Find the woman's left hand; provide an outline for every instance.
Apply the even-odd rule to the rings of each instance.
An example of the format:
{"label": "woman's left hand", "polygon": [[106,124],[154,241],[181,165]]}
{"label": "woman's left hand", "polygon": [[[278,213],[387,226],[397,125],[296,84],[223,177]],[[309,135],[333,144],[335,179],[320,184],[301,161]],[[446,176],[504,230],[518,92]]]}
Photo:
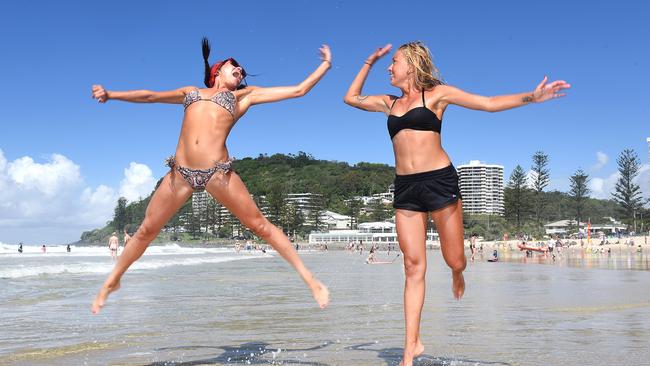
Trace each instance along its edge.
{"label": "woman's left hand", "polygon": [[98,103],[104,103],[109,99],[108,96],[108,92],[104,89],[102,85],[93,85],[92,88],[92,98],[97,99]]}
{"label": "woman's left hand", "polygon": [[562,97],[566,95],[565,93],[561,93],[562,90],[567,89],[572,86],[565,81],[561,80],[555,81],[548,84],[547,85],[548,77],[545,76],[541,83],[537,86],[532,95],[533,102],[540,103],[546,101],[550,99]]}
{"label": "woman's left hand", "polygon": [[331,55],[331,51],[328,45],[324,44],[319,48],[320,53],[320,57],[322,61],[328,62],[331,66],[331,61],[332,57]]}

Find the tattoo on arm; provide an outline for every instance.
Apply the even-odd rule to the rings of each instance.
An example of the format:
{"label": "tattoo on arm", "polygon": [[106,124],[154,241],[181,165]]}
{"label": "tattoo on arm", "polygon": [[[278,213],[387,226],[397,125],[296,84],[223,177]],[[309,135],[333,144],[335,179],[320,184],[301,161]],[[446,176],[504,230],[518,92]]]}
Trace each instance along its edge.
{"label": "tattoo on arm", "polygon": [[523,96],[522,101],[524,103],[531,103],[533,100],[532,95],[529,95],[524,97]]}
{"label": "tattoo on arm", "polygon": [[357,96],[356,97],[358,102],[362,102],[368,98],[368,96],[365,96],[359,95]]}

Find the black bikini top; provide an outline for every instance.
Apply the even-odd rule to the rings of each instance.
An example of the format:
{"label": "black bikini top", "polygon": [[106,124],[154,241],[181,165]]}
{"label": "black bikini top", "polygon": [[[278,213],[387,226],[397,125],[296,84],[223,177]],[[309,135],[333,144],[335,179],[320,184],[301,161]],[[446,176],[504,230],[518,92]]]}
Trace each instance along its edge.
{"label": "black bikini top", "polygon": [[[441,124],[442,122],[435,113],[426,107],[424,95],[424,90],[422,93],[422,98],[423,106],[413,108],[401,116],[395,116],[391,114],[388,116],[387,125],[391,140],[403,129],[407,129],[427,131],[432,131],[437,133],[441,133]],[[392,104],[390,109],[391,111],[397,99],[395,99]]]}

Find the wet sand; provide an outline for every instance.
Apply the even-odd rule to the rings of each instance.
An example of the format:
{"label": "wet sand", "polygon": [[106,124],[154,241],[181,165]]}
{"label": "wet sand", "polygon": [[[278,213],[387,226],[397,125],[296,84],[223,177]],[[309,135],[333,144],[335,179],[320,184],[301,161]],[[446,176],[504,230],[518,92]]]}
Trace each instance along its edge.
{"label": "wet sand", "polygon": [[[53,273],[0,279],[0,365],[256,365],[279,364],[318,365],[398,365],[403,339],[402,295],[404,274],[400,260],[388,265],[365,265],[366,256],[339,251],[301,253],[305,261],[330,288],[333,301],[327,309],[320,310],[297,275],[277,256],[250,257],[243,260],[192,262],[182,250],[163,257],[170,265],[150,267],[147,263],[164,260],[156,255],[144,256],[142,269],[127,273],[121,290],[109,298],[108,305],[99,316],[90,315],[89,304],[104,278],[105,273]],[[536,256],[530,261],[521,252],[507,251],[499,263],[486,263],[487,255],[468,263],[466,274],[467,290],[461,302],[452,299],[451,276],[438,251],[428,251],[427,293],[422,322],[422,341],[427,349],[415,365],[579,365],[644,364],[650,357],[649,345],[650,333],[650,271],[644,270],[645,253],[613,253],[605,260],[600,254],[566,255],[566,260],[553,262]],[[82,259],[63,256],[59,259],[33,258],[32,266],[45,259],[69,266]],[[0,258],[0,266],[26,259]],[[637,263],[637,265],[612,267],[612,263]],[[98,257],[92,260],[102,263],[111,258]],[[246,254],[210,254],[241,257]],[[385,259],[385,252],[379,252],[378,259]]]}

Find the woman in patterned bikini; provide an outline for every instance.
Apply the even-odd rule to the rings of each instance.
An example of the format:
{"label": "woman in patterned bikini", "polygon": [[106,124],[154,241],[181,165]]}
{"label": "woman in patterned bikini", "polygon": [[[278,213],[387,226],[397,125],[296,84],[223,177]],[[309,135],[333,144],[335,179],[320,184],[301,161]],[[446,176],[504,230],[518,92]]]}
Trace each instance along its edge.
{"label": "woman in patterned bikini", "polygon": [[288,239],[281,230],[272,224],[262,215],[239,176],[232,170],[226,142],[229,133],[233,126],[253,105],[274,102],[303,96],[312,89],[331,67],[331,55],[328,45],[323,45],[320,49],[321,63],[311,75],[297,85],[282,87],[255,87],[242,84],[246,76],[244,69],[232,57],[210,66],[208,61],[210,50],[209,41],[203,39],[203,55],[205,67],[205,84],[207,88],[185,87],[170,91],[156,92],[145,90],[121,91],[110,91],[97,84],[92,87],[92,96],[100,103],[115,100],[139,103],[161,103],[184,104],[185,111],[180,135],[175,155],[167,159],[166,163],[170,168],[150,200],[144,219],[97,295],[92,305],[92,312],[97,314],[104,305],[108,295],[119,288],[121,278],[130,265],[140,257],[165,224],[189,198],[194,191],[206,190],[211,196],[223,205],[256,235],[272,245],[275,250],[294,267],[310,289],[319,307],[324,308],[329,302],[329,290],[311,274],[302,262]]}
{"label": "woman in patterned bikini", "polygon": [[386,94],[367,96],[362,95],[362,89],[369,72],[375,62],[391,50],[390,44],[373,52],[367,59],[350,86],[344,98],[345,103],[363,110],[386,113],[388,119],[387,123],[394,150],[396,171],[394,201],[396,226],[399,244],[404,256],[405,278],[404,305],[406,334],[402,365],[411,366],[414,358],[423,352],[424,348],[419,335],[420,318],[424,301],[425,289],[426,257],[425,244],[427,222],[429,218],[433,220],[440,236],[442,256],[452,271],[452,291],[455,298],[460,300],[465,290],[463,274],[466,264],[464,250],[462,205],[457,173],[441,144],[440,136],[442,120],[446,107],[453,104],[470,109],[495,112],[540,102],[563,96],[562,90],[571,86],[563,80],[547,83],[547,77],[531,92],[490,97],[471,94],[443,83],[432,61],[428,48],[420,42],[410,42],[399,47],[388,69],[391,85],[401,90],[401,97]]}

